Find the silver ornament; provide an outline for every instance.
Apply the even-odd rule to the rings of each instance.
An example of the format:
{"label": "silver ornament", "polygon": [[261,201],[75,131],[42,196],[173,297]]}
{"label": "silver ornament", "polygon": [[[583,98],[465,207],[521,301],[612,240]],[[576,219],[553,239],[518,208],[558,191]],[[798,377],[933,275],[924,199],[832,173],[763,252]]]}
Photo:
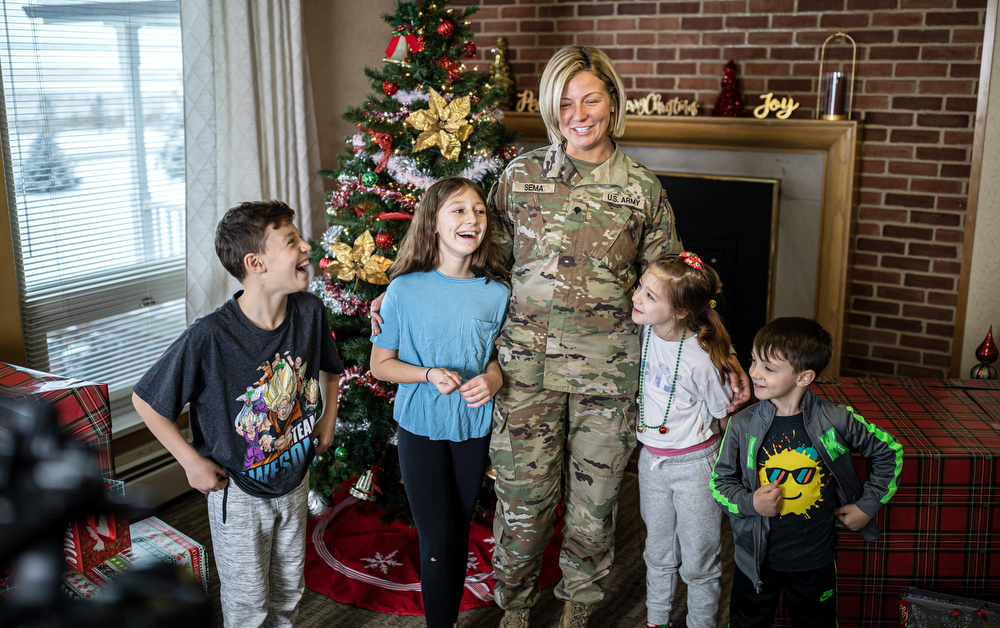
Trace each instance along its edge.
{"label": "silver ornament", "polygon": [[320,518],[333,504],[332,498],[328,496],[324,496],[319,492],[315,490],[309,490],[307,501],[308,507],[308,513],[311,518]]}

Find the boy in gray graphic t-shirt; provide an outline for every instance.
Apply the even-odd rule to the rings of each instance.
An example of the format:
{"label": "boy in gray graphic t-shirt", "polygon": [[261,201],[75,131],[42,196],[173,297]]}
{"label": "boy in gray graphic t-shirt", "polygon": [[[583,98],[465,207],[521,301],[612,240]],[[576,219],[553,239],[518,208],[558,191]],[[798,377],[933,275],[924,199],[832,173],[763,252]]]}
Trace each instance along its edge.
{"label": "boy in gray graphic t-shirt", "polygon": [[[221,585],[221,597],[225,626],[292,625],[302,593],[309,463],[333,443],[341,364],[321,300],[306,292],[309,244],[302,240],[292,221],[295,212],[281,201],[245,202],[227,211],[217,228],[214,247],[225,268],[245,287],[215,311],[196,321],[178,338],[134,387],[133,403],[149,429],[182,465],[191,486],[207,495],[213,546]],[[185,441],[175,421],[188,402],[192,442]]]}

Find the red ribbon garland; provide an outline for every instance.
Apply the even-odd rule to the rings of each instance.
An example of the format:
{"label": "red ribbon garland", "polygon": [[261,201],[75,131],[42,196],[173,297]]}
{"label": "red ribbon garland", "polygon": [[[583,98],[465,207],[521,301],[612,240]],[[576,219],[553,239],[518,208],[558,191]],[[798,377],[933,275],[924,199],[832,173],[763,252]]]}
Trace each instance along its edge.
{"label": "red ribbon garland", "polygon": [[381,173],[384,169],[390,156],[390,151],[392,143],[392,138],[391,134],[378,132],[371,129],[364,129],[360,123],[358,125],[359,129],[366,132],[372,136],[377,144],[383,151],[383,155],[379,162],[374,170],[377,173]]}
{"label": "red ribbon garland", "polygon": [[375,218],[382,220],[393,220],[412,219],[413,215],[409,213],[403,212],[382,212],[384,213],[377,214]]}

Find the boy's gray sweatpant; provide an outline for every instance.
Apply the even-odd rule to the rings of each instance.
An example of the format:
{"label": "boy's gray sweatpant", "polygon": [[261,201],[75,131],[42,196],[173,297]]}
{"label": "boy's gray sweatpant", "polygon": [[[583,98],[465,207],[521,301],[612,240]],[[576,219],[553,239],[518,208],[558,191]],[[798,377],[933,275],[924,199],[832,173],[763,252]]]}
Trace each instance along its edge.
{"label": "boy's gray sweatpant", "polygon": [[686,625],[690,628],[715,628],[721,591],[721,511],[715,503],[709,486],[712,470],[718,456],[719,440],[708,448],[691,453],[662,458],[641,447],[638,466],[641,514],[647,529],[644,557],[647,570],[647,621],[655,625],[667,625],[679,574],[687,585],[687,611]]}
{"label": "boy's gray sweatpant", "polygon": [[[220,581],[220,594],[225,628],[291,627],[298,612],[298,605],[305,588],[304,573],[307,514],[308,472],[300,485],[285,495],[275,498],[254,497],[242,492],[231,479],[227,491],[218,491],[208,494],[208,510],[215,561]],[[225,523],[222,517],[225,499]]]}

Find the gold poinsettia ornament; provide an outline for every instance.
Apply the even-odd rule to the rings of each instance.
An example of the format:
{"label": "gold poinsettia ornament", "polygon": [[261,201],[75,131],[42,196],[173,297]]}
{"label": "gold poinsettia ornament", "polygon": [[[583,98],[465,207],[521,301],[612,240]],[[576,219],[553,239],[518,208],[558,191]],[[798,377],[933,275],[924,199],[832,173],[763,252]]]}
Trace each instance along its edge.
{"label": "gold poinsettia ornament", "polygon": [[336,258],[325,267],[324,272],[335,276],[342,281],[349,281],[356,278],[377,285],[386,285],[390,282],[385,272],[391,265],[393,261],[380,255],[373,255],[376,245],[369,229],[364,234],[356,239],[353,247],[341,242],[330,245]]}
{"label": "gold poinsettia ornament", "polygon": [[431,87],[429,94],[429,105],[427,109],[414,112],[406,118],[405,123],[421,131],[415,143],[414,150],[418,151],[435,146],[439,147],[443,156],[450,160],[457,160],[461,151],[461,142],[468,138],[472,131],[472,125],[465,120],[471,109],[470,98],[466,96],[454,99],[449,103]]}

